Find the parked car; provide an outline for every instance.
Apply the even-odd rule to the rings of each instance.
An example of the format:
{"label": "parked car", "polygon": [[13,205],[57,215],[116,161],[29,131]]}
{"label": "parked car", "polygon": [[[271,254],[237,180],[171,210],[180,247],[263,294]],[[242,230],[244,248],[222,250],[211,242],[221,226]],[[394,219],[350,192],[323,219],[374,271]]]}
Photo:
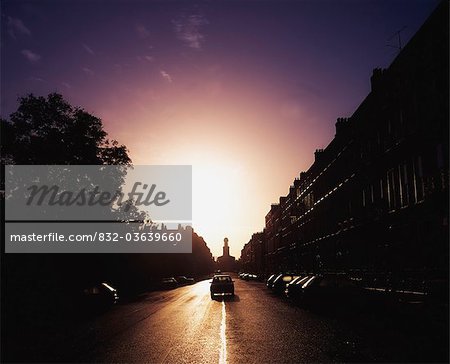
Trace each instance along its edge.
{"label": "parked car", "polygon": [[177,283],[181,285],[185,285],[194,284],[195,282],[194,278],[189,278],[185,276],[177,276],[176,279]]}
{"label": "parked car", "polygon": [[221,294],[225,295],[225,294],[229,295],[234,296],[234,284],[232,278],[228,275],[224,275],[220,274],[222,275],[215,275],[212,280],[211,283],[210,289],[211,299],[214,299],[216,294]]}
{"label": "parked car", "polygon": [[273,281],[272,288],[273,291],[278,294],[280,293],[284,293],[287,284],[291,282],[293,280],[298,277],[298,275],[290,274],[281,274]]}
{"label": "parked car", "polygon": [[82,294],[82,304],[86,310],[98,310],[105,309],[117,303],[119,299],[117,290],[107,283],[103,282],[104,283],[95,284],[83,289]]}
{"label": "parked car", "polygon": [[303,284],[305,284],[306,283],[308,279],[312,277],[312,275],[304,275],[297,277],[289,283],[286,285],[285,294],[288,298],[296,300],[297,299],[298,299],[301,293]]}
{"label": "parked car", "polygon": [[362,289],[355,284],[346,274],[324,274],[322,275],[316,275],[311,277],[302,284],[299,298],[303,304],[312,306],[318,308],[326,308],[341,309],[354,307],[361,303],[364,297],[363,294]]}
{"label": "parked car", "polygon": [[176,279],[173,277],[169,277],[167,278],[163,278],[160,282],[160,288],[163,289],[173,289],[178,287],[178,283]]}
{"label": "parked car", "polygon": [[271,289],[272,287],[272,285],[274,281],[279,275],[280,274],[272,274],[267,280],[266,284],[267,288]]}
{"label": "parked car", "polygon": [[242,278],[245,280],[249,281],[250,280],[257,280],[257,275],[249,273],[245,273]]}

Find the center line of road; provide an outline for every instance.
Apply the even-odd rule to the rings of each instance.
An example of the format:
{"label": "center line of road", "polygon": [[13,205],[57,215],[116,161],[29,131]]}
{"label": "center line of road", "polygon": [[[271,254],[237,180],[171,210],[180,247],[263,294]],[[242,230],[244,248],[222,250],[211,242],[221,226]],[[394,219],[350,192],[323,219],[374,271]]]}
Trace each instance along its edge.
{"label": "center line of road", "polygon": [[226,317],[225,302],[223,298],[222,303],[222,317],[220,329],[221,349],[220,348],[219,364],[226,364],[227,362],[227,358],[226,337]]}

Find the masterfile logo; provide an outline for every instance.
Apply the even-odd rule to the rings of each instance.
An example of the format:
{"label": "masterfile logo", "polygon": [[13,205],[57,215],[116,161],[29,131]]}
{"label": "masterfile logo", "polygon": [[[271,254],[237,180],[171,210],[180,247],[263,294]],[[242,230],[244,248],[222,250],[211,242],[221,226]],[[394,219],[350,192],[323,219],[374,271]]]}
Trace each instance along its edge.
{"label": "masterfile logo", "polygon": [[144,213],[150,220],[167,221],[190,221],[192,216],[192,167],[183,165],[167,166],[137,166],[133,167],[119,166],[35,166],[12,165],[6,166],[5,177],[6,220],[76,220],[131,220],[141,218]]}
{"label": "masterfile logo", "polygon": [[190,227],[192,216],[192,166],[58,166],[10,165],[5,168],[5,210],[6,214],[5,235],[5,252],[11,253],[188,253],[192,251],[192,231]]}
{"label": "masterfile logo", "polygon": [[[71,206],[75,205],[80,206],[86,205],[93,206],[97,204],[103,206],[120,206],[124,205],[125,194],[121,191],[117,191],[113,193],[106,191],[100,192],[99,186],[95,186],[92,191],[88,191],[83,187],[79,192],[67,191],[60,191],[59,186],[55,185],[52,186],[42,185],[43,186],[33,185],[26,189],[30,191],[30,196],[26,203],[29,206],[34,203],[40,206],[47,204],[51,206],[55,205],[66,206]],[[162,206],[170,202],[166,197],[166,193],[162,191],[157,192],[153,198],[156,187],[155,183],[150,186],[140,182],[134,182],[131,192],[128,195],[128,201],[133,201],[136,206],[149,206],[153,204],[156,206]],[[130,205],[125,203],[125,211],[129,211]],[[145,192],[139,192],[140,185]]]}

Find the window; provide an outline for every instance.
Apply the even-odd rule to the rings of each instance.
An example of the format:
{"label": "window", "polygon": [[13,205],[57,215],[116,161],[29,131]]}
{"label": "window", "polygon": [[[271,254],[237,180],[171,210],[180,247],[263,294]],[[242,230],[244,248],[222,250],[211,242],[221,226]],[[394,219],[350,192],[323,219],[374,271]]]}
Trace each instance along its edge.
{"label": "window", "polygon": [[366,196],[365,189],[363,189],[362,192],[362,206],[365,207],[366,205]]}
{"label": "window", "polygon": [[413,179],[414,199],[415,203],[422,201],[424,198],[424,188],[423,177],[422,160],[421,156],[418,156],[413,159]]}
{"label": "window", "polygon": [[373,204],[374,202],[374,189],[373,184],[370,184],[369,188],[370,190],[371,203]]}
{"label": "window", "polygon": [[409,190],[408,173],[407,164],[405,163],[399,165],[399,175],[400,197],[400,207],[404,207],[409,205]]}
{"label": "window", "polygon": [[395,210],[397,204],[396,203],[396,189],[397,191],[395,184],[395,169],[392,169],[387,172],[387,192],[388,206],[389,210]]}
{"label": "window", "polygon": [[310,209],[314,204],[313,193],[311,192],[305,197],[305,201],[304,202],[307,209]]}

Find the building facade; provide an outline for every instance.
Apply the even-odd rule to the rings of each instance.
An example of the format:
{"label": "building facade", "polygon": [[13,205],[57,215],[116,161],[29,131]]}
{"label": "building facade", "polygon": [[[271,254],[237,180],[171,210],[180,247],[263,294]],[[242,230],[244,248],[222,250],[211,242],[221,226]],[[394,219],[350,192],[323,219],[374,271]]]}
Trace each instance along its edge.
{"label": "building facade", "polygon": [[[312,271],[331,270],[361,272],[377,272],[398,277],[415,277],[420,281],[448,276],[448,228],[449,122],[448,3],[443,1],[387,69],[375,69],[371,78],[371,92],[350,117],[337,119],[335,137],[326,148],[316,150],[314,163],[293,182],[287,195],[280,198],[279,203],[272,206],[265,219],[263,252],[260,262],[247,262],[253,269],[266,274],[285,270]],[[254,244],[253,237],[243,250],[245,254]]]}
{"label": "building facade", "polygon": [[260,273],[264,271],[266,263],[265,258],[266,257],[265,250],[266,245],[265,240],[265,232],[259,232],[253,234],[249,242],[245,245],[241,251],[240,266],[241,270],[248,272],[256,273],[256,272]]}

